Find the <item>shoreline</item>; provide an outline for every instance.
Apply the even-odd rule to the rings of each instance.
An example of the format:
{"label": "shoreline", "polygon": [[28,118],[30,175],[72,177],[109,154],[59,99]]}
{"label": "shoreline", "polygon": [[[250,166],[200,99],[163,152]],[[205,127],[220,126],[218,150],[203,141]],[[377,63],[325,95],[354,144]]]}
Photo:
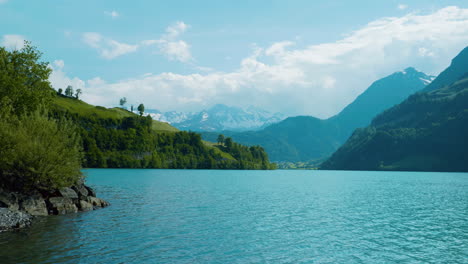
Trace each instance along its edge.
{"label": "shoreline", "polygon": [[110,205],[107,201],[97,198],[94,190],[90,187],[83,184],[74,186],[61,188],[47,193],[40,193],[37,191],[30,194],[26,194],[0,189],[0,232],[15,230],[27,227],[33,222],[35,217],[53,215],[60,215],[80,212],[91,211],[100,208],[106,207]]}

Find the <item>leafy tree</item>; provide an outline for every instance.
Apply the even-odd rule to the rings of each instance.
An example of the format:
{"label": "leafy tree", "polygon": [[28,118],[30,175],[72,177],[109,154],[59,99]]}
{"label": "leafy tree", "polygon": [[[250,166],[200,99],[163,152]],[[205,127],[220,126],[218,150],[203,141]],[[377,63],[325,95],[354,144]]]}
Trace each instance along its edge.
{"label": "leafy tree", "polygon": [[232,149],[233,145],[233,141],[231,137],[227,137],[224,141],[225,145],[228,150]]}
{"label": "leafy tree", "polygon": [[137,109],[139,112],[141,117],[144,113],[145,108],[143,104],[140,104]]}
{"label": "leafy tree", "polygon": [[224,142],[225,138],[223,134],[220,134],[217,139],[218,144],[222,145]]}
{"label": "leafy tree", "polygon": [[58,94],[61,95],[62,95],[63,91],[63,89],[61,88],[58,89]]}
{"label": "leafy tree", "polygon": [[69,97],[72,97],[74,93],[73,87],[70,85],[69,84],[65,90],[65,95]]}
{"label": "leafy tree", "polygon": [[[0,47],[0,99],[7,97],[15,114],[20,115],[37,110],[40,106],[48,104],[52,98],[54,92],[48,80],[51,70],[46,62],[41,62],[40,59],[42,54],[34,47],[27,40],[24,47],[20,50],[8,51],[4,47]],[[0,105],[1,108],[5,105]]]}
{"label": "leafy tree", "polygon": [[28,192],[34,190],[43,190],[47,191],[57,188],[70,186],[77,183],[82,177],[80,170],[82,157],[80,142],[80,138],[73,123],[64,119],[60,120],[51,119],[38,111],[20,117],[5,111],[0,117],[0,159],[0,185],[6,188],[22,192]]}
{"label": "leafy tree", "polygon": [[131,106],[131,112],[135,111],[134,110],[134,108],[132,104]]}
{"label": "leafy tree", "polygon": [[82,90],[81,89],[77,89],[75,95],[76,99],[79,99],[79,96],[82,94]]}
{"label": "leafy tree", "polygon": [[122,108],[126,103],[127,101],[126,97],[124,97],[120,99],[119,103]]}

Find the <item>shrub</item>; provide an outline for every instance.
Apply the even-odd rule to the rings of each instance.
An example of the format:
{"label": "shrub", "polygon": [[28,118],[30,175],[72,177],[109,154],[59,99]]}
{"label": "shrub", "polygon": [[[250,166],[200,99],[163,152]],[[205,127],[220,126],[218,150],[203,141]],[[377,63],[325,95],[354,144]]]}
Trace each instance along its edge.
{"label": "shrub", "polygon": [[81,168],[82,154],[80,146],[80,140],[75,127],[70,121],[50,119],[44,114],[37,111],[33,113],[20,117],[8,114],[4,111],[0,115],[0,156],[0,182],[4,187],[18,191],[27,192],[34,190],[47,191],[62,187],[70,186],[76,183],[82,179]]}

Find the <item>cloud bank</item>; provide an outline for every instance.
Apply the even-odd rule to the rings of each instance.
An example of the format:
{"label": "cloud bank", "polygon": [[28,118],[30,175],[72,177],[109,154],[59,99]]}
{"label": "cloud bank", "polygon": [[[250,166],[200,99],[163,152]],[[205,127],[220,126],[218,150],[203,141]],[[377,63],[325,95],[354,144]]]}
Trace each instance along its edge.
{"label": "cloud bank", "polygon": [[[110,83],[98,77],[87,81],[67,77],[62,67],[55,68],[51,80],[56,88],[71,84],[83,89],[83,99],[91,103],[108,106],[116,105],[119,98],[125,96],[133,104],[142,102],[149,108],[155,108],[163,110],[198,110],[216,103],[241,106],[254,105],[273,111],[279,111],[289,114],[307,114],[325,118],[337,113],[377,79],[410,66],[421,66],[428,74],[436,74],[448,66],[451,59],[468,44],[468,10],[455,7],[447,7],[430,14],[423,15],[411,13],[401,17],[388,17],[373,21],[361,28],[334,42],[300,47],[292,40],[279,41],[266,47],[255,47],[250,55],[241,61],[238,68],[231,72],[219,72],[180,74],[168,72],[156,74],[147,74],[133,78]],[[192,59],[185,42],[176,39],[189,27],[181,21],[168,28],[160,39],[143,41],[138,45],[154,45],[171,60],[188,61]],[[86,37],[85,42],[99,51],[103,57],[113,58],[137,49],[131,45],[114,42],[97,34],[91,34]]]}

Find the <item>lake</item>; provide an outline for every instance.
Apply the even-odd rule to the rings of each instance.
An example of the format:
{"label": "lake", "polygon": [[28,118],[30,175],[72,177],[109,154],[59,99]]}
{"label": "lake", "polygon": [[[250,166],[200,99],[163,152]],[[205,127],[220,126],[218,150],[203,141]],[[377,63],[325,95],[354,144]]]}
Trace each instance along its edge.
{"label": "lake", "polygon": [[110,207],[90,212],[41,218],[26,230],[0,234],[0,263],[7,263],[468,263],[468,174],[454,173],[374,172],[318,171],[241,171],[90,169],[86,171],[88,184],[96,189],[98,196],[110,202]]}

